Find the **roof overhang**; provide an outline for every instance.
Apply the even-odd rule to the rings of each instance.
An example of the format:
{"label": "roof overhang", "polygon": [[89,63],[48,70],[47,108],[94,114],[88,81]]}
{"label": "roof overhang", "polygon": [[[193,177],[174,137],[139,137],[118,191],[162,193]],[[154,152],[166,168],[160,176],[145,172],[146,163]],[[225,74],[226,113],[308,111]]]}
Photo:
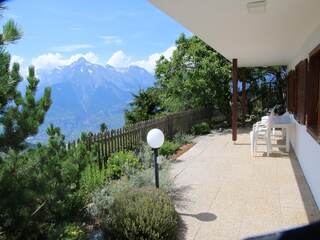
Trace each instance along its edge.
{"label": "roof overhang", "polygon": [[248,2],[254,2],[259,0],[148,0],[153,4],[167,14],[175,19],[200,38],[223,55],[230,60],[234,58],[238,59],[240,67],[280,65],[288,65],[311,34],[320,24],[320,0],[266,0],[265,9],[261,9],[261,3],[259,7],[252,10],[248,6]]}

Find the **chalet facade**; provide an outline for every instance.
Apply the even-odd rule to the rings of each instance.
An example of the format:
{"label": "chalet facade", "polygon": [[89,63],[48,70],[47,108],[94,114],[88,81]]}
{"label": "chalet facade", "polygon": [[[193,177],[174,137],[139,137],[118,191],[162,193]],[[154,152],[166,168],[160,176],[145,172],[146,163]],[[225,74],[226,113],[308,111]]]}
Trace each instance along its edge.
{"label": "chalet facade", "polygon": [[234,86],[233,99],[233,141],[237,140],[236,125],[236,118],[237,106],[236,102],[238,77],[237,68],[242,67],[284,65],[288,66],[288,96],[287,107],[295,124],[290,130],[290,141],[318,206],[320,205],[320,79],[320,0],[200,0],[148,0],[154,5],[179,22],[223,55],[233,63],[233,82]]}

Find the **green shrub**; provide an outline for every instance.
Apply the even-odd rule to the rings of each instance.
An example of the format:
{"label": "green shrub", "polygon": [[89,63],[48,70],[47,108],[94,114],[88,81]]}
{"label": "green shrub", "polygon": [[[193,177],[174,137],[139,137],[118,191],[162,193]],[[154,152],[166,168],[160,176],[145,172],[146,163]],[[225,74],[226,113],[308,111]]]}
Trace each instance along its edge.
{"label": "green shrub", "polygon": [[[136,188],[148,187],[152,187],[155,186],[155,181],[154,170],[153,168],[149,168],[142,171],[137,172],[135,175],[130,176],[130,184]],[[162,191],[170,195],[174,195],[174,183],[173,179],[170,174],[169,169],[169,165],[164,163],[163,163],[159,172],[159,178],[160,186],[159,186]]]}
{"label": "green shrub", "polygon": [[128,177],[124,177],[118,180],[114,180],[107,182],[105,186],[99,191],[97,191],[93,193],[92,202],[93,203],[89,204],[87,209],[89,213],[93,218],[98,219],[107,219],[109,216],[109,210],[114,201],[116,195],[121,192],[125,191],[133,187],[132,182],[129,181]]}
{"label": "green shrub", "polygon": [[133,152],[128,151],[128,152],[121,151],[112,155],[108,160],[106,165],[107,173],[108,177],[112,179],[118,179],[122,176],[131,174],[137,170],[138,170],[142,169],[142,165],[138,158],[137,158]]}
{"label": "green shrub", "polygon": [[90,199],[91,201],[92,193],[101,188],[104,184],[107,178],[107,171],[105,167],[103,166],[101,170],[98,165],[94,163],[88,165],[81,174],[80,184],[80,188],[79,192],[81,197],[86,204]]}
{"label": "green shrub", "polygon": [[61,234],[59,239],[68,240],[78,240],[85,239],[86,235],[84,231],[78,225],[74,224],[68,224],[64,229],[63,233]]}
{"label": "green shrub", "polygon": [[195,124],[192,128],[192,130],[193,134],[198,135],[202,135],[210,133],[210,128],[208,123],[204,122],[201,123],[197,124]]}
{"label": "green shrub", "polygon": [[[136,188],[151,187],[155,186],[154,173],[154,168],[149,168],[142,171],[139,171],[129,177],[125,176],[118,180],[114,180],[106,183],[104,187],[100,190],[93,193],[92,203],[88,205],[88,211],[90,215],[94,218],[100,219],[109,217],[109,211],[110,207],[113,203],[115,196],[119,193],[127,190],[131,188]],[[170,174],[169,169],[169,162],[167,162],[163,164],[162,163],[159,174],[160,180],[160,189],[174,198],[176,193],[173,179]]]}
{"label": "green shrub", "polygon": [[48,233],[50,229],[54,229],[63,222],[69,222],[80,221],[84,217],[81,211],[84,207],[83,201],[79,196],[79,190],[81,173],[90,162],[96,158],[90,153],[88,153],[84,144],[80,143],[75,147],[69,150],[65,148],[64,136],[60,133],[59,129],[52,126],[48,129],[49,141],[47,145],[39,145],[33,149],[19,153],[12,151],[6,155],[1,155],[0,166],[0,192],[5,193],[5,197],[0,197],[0,228],[6,239],[22,239],[27,236],[31,239],[47,239]]}
{"label": "green shrub", "polygon": [[107,229],[115,239],[124,240],[136,240],[140,239],[157,240],[175,240],[177,236],[178,222],[178,215],[169,197],[164,193],[157,189],[145,188],[133,189],[119,193],[116,197],[109,211],[110,218],[102,219],[103,227]]}
{"label": "green shrub", "polygon": [[175,134],[174,138],[174,142],[180,145],[181,146],[187,144],[192,143],[192,141],[194,137],[193,135],[182,133],[184,132],[177,132],[179,133]]}
{"label": "green shrub", "polygon": [[80,224],[72,223],[67,223],[56,226],[52,226],[48,231],[48,240],[57,240],[55,239],[64,240],[82,240],[86,239],[86,234],[84,230],[78,225]]}
{"label": "green shrub", "polygon": [[141,143],[141,144],[138,150],[137,155],[138,159],[141,161],[145,169],[152,167],[153,161],[153,152],[150,146],[146,143]]}
{"label": "green shrub", "polygon": [[175,154],[175,153],[179,148],[180,147],[179,144],[169,141],[165,141],[165,143],[163,144],[159,150],[159,154],[163,156],[168,157],[174,154]]}

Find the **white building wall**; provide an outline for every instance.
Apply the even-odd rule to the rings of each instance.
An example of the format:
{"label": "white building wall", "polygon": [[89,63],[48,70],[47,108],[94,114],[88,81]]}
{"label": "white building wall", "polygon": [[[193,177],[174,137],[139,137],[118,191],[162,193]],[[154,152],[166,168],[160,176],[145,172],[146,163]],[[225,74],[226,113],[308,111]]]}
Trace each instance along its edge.
{"label": "white building wall", "polygon": [[[292,128],[290,134],[290,140],[305,176],[308,183],[318,206],[320,209],[320,145],[307,131],[305,126],[300,124],[292,117],[295,123],[295,127]],[[293,61],[289,64],[288,68],[289,70],[294,69],[296,64],[302,60],[309,57],[309,53],[316,47],[320,44],[320,24],[318,27],[308,39],[306,39],[305,43],[297,53]]]}
{"label": "white building wall", "polygon": [[292,147],[293,147],[300,164],[313,195],[318,207],[320,207],[320,144],[315,141],[307,131],[305,126],[300,124],[295,120],[293,116],[292,116],[295,126],[291,128],[290,135],[290,140]]}
{"label": "white building wall", "polygon": [[291,62],[288,66],[288,69],[294,69],[296,65],[297,64],[302,60],[303,60],[309,57],[309,53],[320,44],[320,23],[319,25],[312,34],[308,37],[303,45],[297,52],[294,59]]}

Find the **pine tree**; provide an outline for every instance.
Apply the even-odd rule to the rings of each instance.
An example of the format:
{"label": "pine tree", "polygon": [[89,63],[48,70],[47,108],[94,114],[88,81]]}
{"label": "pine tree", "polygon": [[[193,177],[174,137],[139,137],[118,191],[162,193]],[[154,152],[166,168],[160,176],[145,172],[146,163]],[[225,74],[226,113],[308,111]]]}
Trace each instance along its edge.
{"label": "pine tree", "polygon": [[[9,20],[3,27],[2,33],[0,33],[0,152],[6,152],[11,148],[15,150],[23,149],[26,138],[37,134],[39,126],[43,123],[45,115],[51,104],[51,92],[50,88],[46,88],[42,97],[36,99],[36,92],[39,81],[35,75],[35,70],[33,66],[29,67],[29,74],[27,78],[28,83],[24,96],[18,89],[18,84],[23,80],[19,73],[20,67],[18,63],[14,63],[11,68],[10,63],[11,59],[10,54],[6,51],[5,47],[7,44],[14,43],[22,37],[22,33],[13,20]],[[5,8],[2,2],[0,5],[0,10],[6,9]]]}
{"label": "pine tree", "polygon": [[105,123],[101,123],[100,126],[100,132],[103,133],[107,132],[108,128],[107,124]]}

